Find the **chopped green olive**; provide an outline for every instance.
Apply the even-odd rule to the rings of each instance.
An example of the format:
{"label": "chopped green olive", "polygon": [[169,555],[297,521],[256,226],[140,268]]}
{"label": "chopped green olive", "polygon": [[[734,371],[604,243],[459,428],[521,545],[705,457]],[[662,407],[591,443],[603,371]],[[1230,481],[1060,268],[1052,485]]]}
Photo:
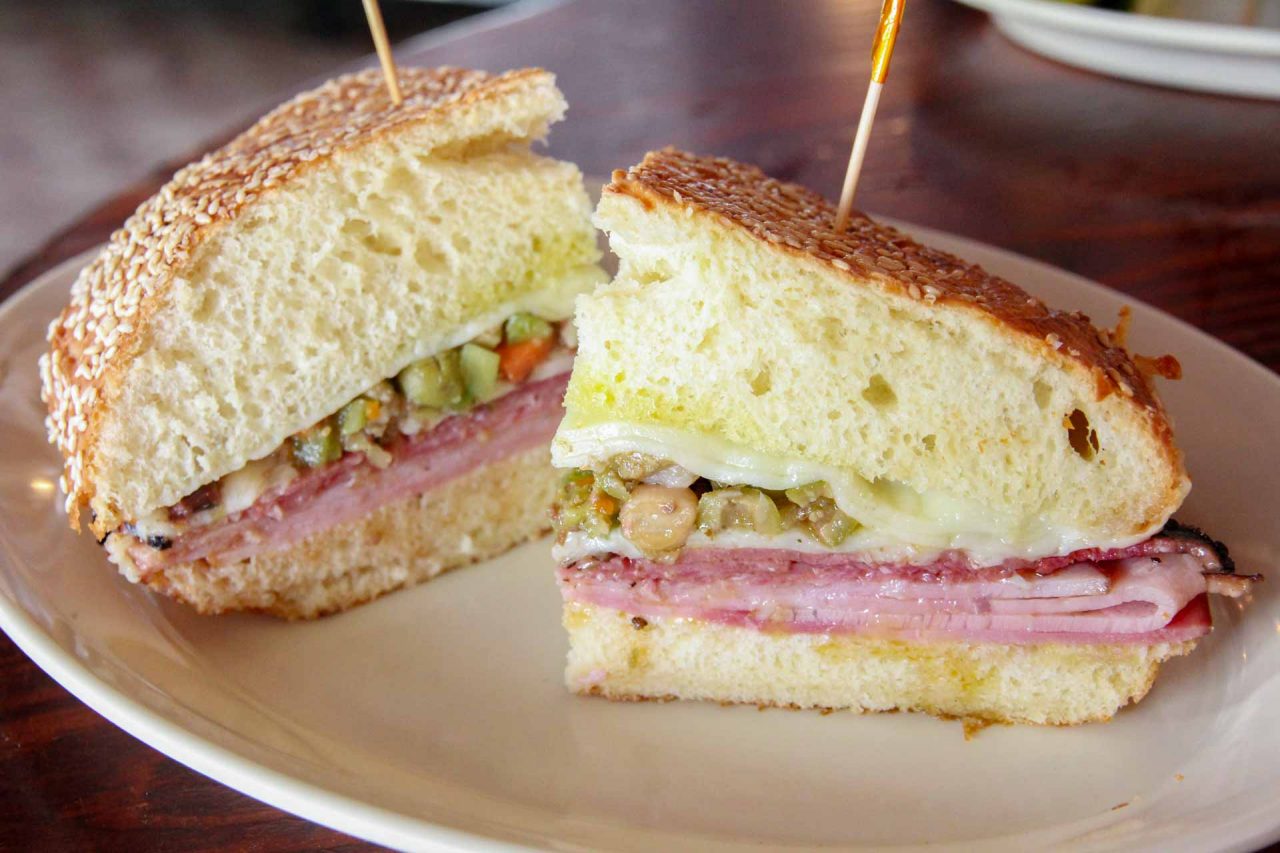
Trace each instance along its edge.
{"label": "chopped green olive", "polygon": [[343,452],[337,429],[329,418],[318,424],[294,435],[292,439],[292,453],[297,462],[308,467],[317,467],[335,461],[340,458]]}
{"label": "chopped green olive", "polygon": [[443,404],[444,408],[453,409],[466,408],[471,402],[464,379],[461,364],[460,347],[437,354],[435,358],[440,368],[441,375],[445,380],[446,392],[447,396]]}
{"label": "chopped green olive", "polygon": [[787,499],[798,506],[803,507],[820,498],[831,498],[831,493],[826,483],[821,480],[798,487],[786,490],[784,494]]}
{"label": "chopped green olive", "polygon": [[599,488],[606,494],[621,501],[626,501],[630,496],[630,491],[623,479],[611,471],[607,471],[598,476]]}
{"label": "chopped green olive", "polygon": [[730,529],[748,530],[766,537],[788,531],[803,531],[828,548],[836,548],[862,526],[839,508],[827,483],[818,480],[783,492],[713,481],[658,483],[662,478],[654,473],[673,466],[668,460],[634,451],[612,457],[602,473],[579,469],[569,473],[562,482],[554,521],[562,542],[569,531],[582,530],[593,536],[603,536],[620,526],[624,536],[651,559],[674,559],[694,526],[708,536]]}
{"label": "chopped green olive", "polygon": [[497,382],[500,358],[496,352],[479,345],[468,343],[461,348],[460,359],[461,370],[468,394],[474,400],[483,400],[491,395]]}
{"label": "chopped green olive", "polygon": [[784,499],[780,508],[780,520],[784,530],[801,527],[804,525],[804,510],[788,500]]}
{"label": "chopped green olive", "polygon": [[377,417],[374,413],[378,406],[378,402],[362,397],[358,397],[342,407],[337,416],[339,429],[341,436],[350,436],[362,431],[372,417]]}
{"label": "chopped green olive", "polygon": [[827,547],[835,547],[841,544],[859,527],[858,523],[843,513],[840,514],[821,524],[813,525],[815,537]]}
{"label": "chopped green olive", "polygon": [[744,529],[767,535],[780,533],[783,528],[781,514],[770,496],[758,489],[750,487],[732,487],[706,492],[700,497],[698,509],[698,526],[704,533],[711,534],[729,528]]}
{"label": "chopped green olive", "polygon": [[458,350],[450,350],[440,354],[413,362],[398,374],[397,381],[401,391],[408,400],[417,405],[435,408],[456,408],[464,403],[465,389],[461,373]]}
{"label": "chopped green olive", "polygon": [[575,469],[567,474],[561,483],[553,516],[553,523],[561,537],[574,530],[582,530],[594,537],[607,536],[615,524],[620,506],[620,502],[606,494],[597,487],[595,476],[589,471]]}
{"label": "chopped green olive", "polygon": [[610,467],[616,474],[624,480],[632,481],[641,480],[671,464],[669,462],[647,454],[635,452],[614,456],[610,461]]}
{"label": "chopped green olive", "polygon": [[507,344],[514,344],[533,339],[540,339],[550,337],[554,332],[550,323],[543,319],[527,312],[519,312],[508,318],[504,328]]}
{"label": "chopped green olive", "polygon": [[806,506],[803,511],[809,530],[817,540],[827,547],[836,547],[851,535],[860,525],[837,507],[831,498],[822,497],[815,500]]}

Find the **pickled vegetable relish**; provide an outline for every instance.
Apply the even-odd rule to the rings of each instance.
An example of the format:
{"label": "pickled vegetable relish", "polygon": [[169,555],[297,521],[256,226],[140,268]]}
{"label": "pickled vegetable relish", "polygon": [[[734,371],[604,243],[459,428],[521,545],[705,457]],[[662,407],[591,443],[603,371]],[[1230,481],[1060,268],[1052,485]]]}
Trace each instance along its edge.
{"label": "pickled vegetable relish", "polygon": [[499,396],[522,382],[560,345],[565,323],[557,324],[525,312],[519,312],[465,344],[412,362],[391,379],[382,381],[325,419],[290,438],[292,460],[300,467],[317,467],[339,459],[345,452],[363,452],[373,464],[384,467],[391,459],[379,445],[396,433],[414,434],[448,416]]}
{"label": "pickled vegetable relish", "polygon": [[[390,378],[379,382],[326,418],[290,437],[281,447],[263,459],[249,463],[242,471],[271,472],[271,476],[245,477],[238,471],[203,487],[167,509],[167,521],[187,525],[209,522],[243,508],[257,496],[239,493],[261,491],[270,484],[282,482],[299,469],[317,468],[336,462],[347,453],[362,453],[371,464],[384,469],[393,459],[387,448],[398,435],[413,435],[430,428],[448,416],[501,396],[525,381],[558,351],[568,356],[574,345],[571,321],[555,322],[521,311],[460,346],[415,361]],[[227,491],[236,492],[234,507],[225,501]],[[242,488],[243,481],[251,481],[249,488]]]}
{"label": "pickled vegetable relish", "polygon": [[628,453],[613,457],[601,470],[573,469],[563,477],[552,518],[561,544],[571,532],[582,531],[595,538],[605,538],[617,528],[628,541],[650,559],[673,560],[695,530],[711,537],[730,529],[768,535],[800,531],[827,547],[836,548],[861,525],[838,508],[826,483],[817,482],[779,492],[759,489],[748,485],[720,483],[700,478],[670,461],[639,453]]}

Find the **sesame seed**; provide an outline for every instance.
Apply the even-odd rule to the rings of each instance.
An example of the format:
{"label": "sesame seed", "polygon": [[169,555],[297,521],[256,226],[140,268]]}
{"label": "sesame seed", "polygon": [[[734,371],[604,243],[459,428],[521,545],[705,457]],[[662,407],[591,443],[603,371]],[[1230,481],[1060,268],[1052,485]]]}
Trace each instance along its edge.
{"label": "sesame seed", "polygon": [[226,146],[185,167],[113,233],[107,246],[81,273],[72,288],[70,303],[48,329],[51,352],[41,360],[41,393],[48,406],[47,432],[67,459],[60,482],[71,514],[89,495],[82,477],[85,441],[80,438],[90,422],[85,409],[99,400],[98,391],[108,372],[125,369],[113,357],[127,350],[125,338],[141,331],[131,320],[155,294],[161,293],[210,228],[232,219],[261,196],[260,191],[286,183],[308,163],[324,160],[337,151],[376,138],[392,128],[428,118],[446,104],[482,97],[480,91],[545,71],[517,71],[501,77],[457,68],[424,69],[401,67],[400,80],[405,100],[391,111],[379,68],[339,77],[284,104]]}
{"label": "sesame seed", "polygon": [[[955,256],[916,243],[902,233],[880,224],[855,211],[844,231],[835,231],[835,209],[828,200],[806,188],[774,180],[755,167],[724,158],[700,157],[670,148],[648,154],[642,162],[623,173],[615,173],[613,191],[661,202],[678,197],[685,210],[693,208],[716,215],[730,227],[738,226],[759,239],[796,248],[850,276],[850,286],[864,286],[863,278],[894,282],[909,294],[932,304],[940,300],[965,302],[999,321],[1006,329],[1044,342],[1089,367],[1101,366],[1113,351],[1104,349],[1096,331],[1086,316],[1053,311],[1015,285]],[[1130,389],[1143,405],[1160,410],[1142,384]]]}

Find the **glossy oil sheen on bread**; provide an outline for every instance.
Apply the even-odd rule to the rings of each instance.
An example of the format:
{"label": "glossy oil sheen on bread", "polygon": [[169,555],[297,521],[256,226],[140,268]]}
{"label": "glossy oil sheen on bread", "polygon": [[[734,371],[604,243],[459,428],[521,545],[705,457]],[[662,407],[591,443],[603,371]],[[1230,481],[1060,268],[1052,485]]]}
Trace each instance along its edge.
{"label": "glossy oil sheen on bread", "polygon": [[1151,377],[1178,374],[1176,359],[1131,356],[1122,331],[1098,330],[1082,315],[1053,310],[1007,281],[860,215],[837,233],[833,206],[808,189],[770,179],[753,166],[666,149],[613,176],[595,214],[621,264],[614,281],[577,300],[578,353],[551,455],[567,472],[557,497],[555,553],[570,645],[566,681],[574,692],[616,699],[687,699],[862,711],[906,710],[986,722],[1072,724],[1103,720],[1147,694],[1163,661],[1190,652],[1211,627],[1209,594],[1244,596],[1257,577],[1237,577],[1225,545],[1170,519],[1191,485]]}
{"label": "glossy oil sheen on bread", "polygon": [[66,458],[62,484],[73,527],[83,514],[124,577],[211,613],[253,609],[288,618],[309,618],[340,610],[503,550],[543,532],[555,480],[547,454],[572,356],[572,299],[603,279],[588,200],[578,168],[532,150],[567,108],[551,74],[534,68],[497,75],[448,67],[399,70],[405,101],[393,106],[375,69],[343,76],[285,103],[227,145],[183,169],[125,223],[74,284],[70,303],[49,329],[50,351],[40,362],[49,436]]}
{"label": "glossy oil sheen on bread", "polygon": [[1082,316],[1050,309],[1015,286],[953,256],[920,245],[901,233],[857,215],[844,234],[833,231],[830,204],[804,188],[770,179],[753,167],[669,150],[655,153],[607,186],[596,216],[622,263],[614,283],[578,300],[579,351],[553,456],[559,466],[586,465],[628,450],[664,455],[706,478],[778,489],[824,479],[876,543],[966,549],[989,560],[1059,554],[1084,546],[1133,543],[1159,530],[1190,487],[1161,402],[1127,352]]}
{"label": "glossy oil sheen on bread", "polygon": [[451,68],[400,70],[405,102],[393,109],[376,69],[339,78],[284,105],[227,145],[182,170],[128,220],[75,284],[70,305],[50,328],[50,352],[41,363],[50,434],[66,458],[63,486],[73,524],[86,506],[98,536],[172,502],[260,456],[416,358],[459,343],[517,309],[566,313],[574,295],[597,280],[596,249],[580,174],[573,165],[534,154],[530,147],[566,109],[550,73],[533,69],[497,75]]}

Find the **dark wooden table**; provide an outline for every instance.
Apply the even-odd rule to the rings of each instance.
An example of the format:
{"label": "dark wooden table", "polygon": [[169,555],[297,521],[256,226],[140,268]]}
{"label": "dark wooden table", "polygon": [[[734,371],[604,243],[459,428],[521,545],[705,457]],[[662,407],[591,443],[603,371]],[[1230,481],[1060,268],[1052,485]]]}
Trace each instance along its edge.
{"label": "dark wooden table", "polygon": [[[859,204],[873,211],[984,240],[1086,275],[1172,312],[1274,369],[1280,369],[1280,104],[1186,93],[1111,80],[1040,59],[1008,44],[977,14],[942,0],[914,0],[908,11],[860,187]],[[634,162],[647,150],[670,143],[756,162],[773,174],[836,194],[865,88],[869,47],[880,0],[811,2],[676,0],[598,1],[497,12],[401,47],[402,63],[468,65],[498,70],[531,64],[553,69],[571,104],[570,117],[553,131],[551,151],[597,176]],[[0,637],[0,849],[343,849],[366,845],[272,809],[197,775],[124,734],[57,686],[7,640]],[[132,187],[50,240],[0,284],[4,297],[56,263],[99,242],[170,174],[170,165],[142,186]]]}

